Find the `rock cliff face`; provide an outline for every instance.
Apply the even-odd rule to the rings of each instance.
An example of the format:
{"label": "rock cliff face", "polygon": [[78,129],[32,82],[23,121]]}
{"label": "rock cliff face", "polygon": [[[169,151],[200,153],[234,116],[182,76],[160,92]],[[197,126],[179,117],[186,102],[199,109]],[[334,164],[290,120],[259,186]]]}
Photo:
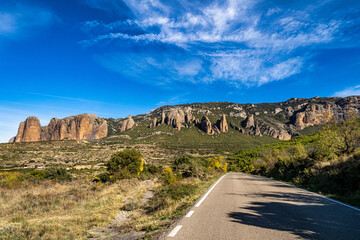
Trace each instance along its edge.
{"label": "rock cliff face", "polygon": [[157,125],[157,118],[154,118],[152,122],[149,127],[152,128],[156,127]]}
{"label": "rock cliff face", "polygon": [[41,126],[38,118],[34,117],[28,117],[25,121],[20,123],[17,135],[9,141],[13,142],[27,142],[42,141],[57,140],[70,139],[74,140],[93,139],[99,139],[107,136],[108,129],[107,126],[107,121],[99,118],[94,114],[81,114],[62,119],[52,118],[48,126]]}
{"label": "rock cliff face", "polygon": [[121,129],[120,131],[123,132],[134,127],[135,126],[135,122],[130,115],[128,116],[127,116],[125,120],[124,120],[122,124]]}
{"label": "rock cliff face", "polygon": [[182,125],[185,121],[185,114],[183,110],[179,109],[172,109],[168,114],[165,119],[165,123],[169,125],[171,125],[175,128],[179,130],[181,129]]}
{"label": "rock cliff face", "polygon": [[160,124],[164,124],[165,122],[166,115],[165,114],[163,110],[161,116],[161,120]]}
{"label": "rock cliff face", "polygon": [[38,118],[31,116],[33,117],[28,117],[25,121],[20,123],[18,130],[18,132],[14,140],[14,142],[28,142],[41,141],[40,137],[41,127],[40,122]]}
{"label": "rock cliff face", "polygon": [[250,128],[255,127],[254,115],[253,114],[251,115],[245,119],[244,123],[243,124],[244,127],[246,128]]}
{"label": "rock cliff face", "polygon": [[296,130],[297,129],[301,130],[308,126],[312,126],[322,124],[327,122],[331,120],[334,116],[334,104],[327,103],[323,105],[321,104],[309,104],[305,106],[303,111],[299,112],[297,112],[295,118],[296,118],[295,123]]}
{"label": "rock cliff face", "polygon": [[[228,132],[258,136],[269,136],[282,140],[288,140],[295,136],[304,134],[317,130],[311,126],[320,125],[330,121],[343,121],[353,114],[359,115],[360,109],[360,96],[353,96],[344,98],[333,97],[329,98],[293,98],[283,102],[254,104],[244,104],[224,102],[196,103],[173,106],[163,106],[153,110],[147,114],[143,114],[133,117],[129,116],[125,119],[107,119],[107,123],[95,115],[83,114],[62,119],[53,118],[47,126],[41,128],[39,120],[35,117],[30,117],[20,124],[17,135],[10,142],[18,142],[70,139],[96,139],[117,134],[136,127],[141,136],[142,127],[154,128],[148,131],[159,131],[158,126],[166,124],[180,131],[186,131],[182,128],[201,130],[209,134],[224,134]],[[168,128],[163,126],[161,130],[166,132]]]}
{"label": "rock cliff face", "polygon": [[313,126],[326,123],[333,120],[336,121],[341,121],[346,120],[349,116],[353,114],[358,115],[360,111],[360,96],[352,96],[335,101],[327,102],[320,102],[304,104],[299,106],[297,111],[294,112],[293,117],[294,121],[294,125],[296,129],[301,130],[309,126]]}
{"label": "rock cliff face", "polygon": [[217,126],[221,133],[222,132],[228,132],[228,125],[227,123],[225,114],[222,114],[220,118],[217,122]]}
{"label": "rock cliff face", "polygon": [[212,127],[212,124],[208,117],[204,115],[201,120],[200,127],[200,129],[207,133],[211,135],[215,133],[215,132]]}

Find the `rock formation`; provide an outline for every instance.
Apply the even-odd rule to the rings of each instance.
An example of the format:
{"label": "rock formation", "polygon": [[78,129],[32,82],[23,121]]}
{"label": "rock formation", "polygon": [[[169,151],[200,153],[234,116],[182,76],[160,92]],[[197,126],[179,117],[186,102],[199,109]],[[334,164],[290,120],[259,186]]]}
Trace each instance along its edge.
{"label": "rock formation", "polygon": [[202,118],[200,125],[200,129],[207,133],[211,135],[215,133],[212,127],[212,124],[208,117],[204,115]]}
{"label": "rock formation", "polygon": [[130,115],[128,116],[127,116],[125,120],[124,120],[122,124],[121,129],[120,131],[123,132],[134,127],[135,126],[135,122]]}
{"label": "rock formation", "polygon": [[[334,113],[333,111],[334,105],[328,103],[324,105],[320,104],[308,104],[304,109],[304,111],[298,112],[296,114],[295,127],[300,130],[301,130],[308,126],[312,126],[325,123],[329,121],[334,117]],[[340,120],[343,120],[343,116],[342,119]]]}
{"label": "rock formation", "polygon": [[281,129],[283,130],[279,130],[269,126],[263,125],[261,128],[262,132],[266,135],[282,140],[288,140],[292,138],[292,136],[288,131]]}
{"label": "rock formation", "polygon": [[222,132],[228,132],[228,125],[227,123],[225,114],[222,114],[220,118],[217,122],[217,126],[221,133]]}
{"label": "rock formation", "polygon": [[291,117],[293,115],[294,111],[294,109],[290,106],[285,108],[285,112],[287,117]]}
{"label": "rock formation", "polygon": [[70,139],[74,140],[93,139],[99,139],[107,136],[108,129],[107,126],[107,121],[99,118],[94,114],[81,114],[62,119],[52,118],[48,126],[41,126],[38,118],[34,117],[28,117],[25,121],[20,123],[18,131],[16,137],[12,138],[12,142],[27,142],[42,141],[57,140]]}
{"label": "rock formation", "polygon": [[33,117],[28,117],[25,121],[20,123],[18,130],[18,132],[14,140],[14,142],[29,142],[40,141],[40,137],[41,127],[40,123],[39,118],[31,116]]}
{"label": "rock formation", "polygon": [[190,113],[186,113],[185,118],[185,122],[188,123],[193,123],[195,121],[195,117]]}
{"label": "rock formation", "polygon": [[157,125],[157,118],[154,118],[152,121],[152,122],[149,127],[152,128],[156,127]]}
{"label": "rock formation", "polygon": [[275,115],[283,111],[283,109],[281,108],[275,108],[274,113]]}
{"label": "rock formation", "polygon": [[185,114],[183,110],[179,109],[172,109],[166,117],[165,121],[168,125],[172,125],[175,128],[179,130],[181,129],[182,123],[186,122],[185,121]]}
{"label": "rock formation", "polygon": [[164,124],[165,123],[165,119],[166,117],[164,111],[162,111],[161,120],[160,124]]}
{"label": "rock formation", "polygon": [[251,130],[252,130],[254,135],[257,136],[262,136],[259,126],[256,124],[255,127],[252,128]]}
{"label": "rock formation", "polygon": [[247,128],[255,127],[254,115],[253,114],[251,115],[245,119],[244,123],[243,124],[244,127]]}

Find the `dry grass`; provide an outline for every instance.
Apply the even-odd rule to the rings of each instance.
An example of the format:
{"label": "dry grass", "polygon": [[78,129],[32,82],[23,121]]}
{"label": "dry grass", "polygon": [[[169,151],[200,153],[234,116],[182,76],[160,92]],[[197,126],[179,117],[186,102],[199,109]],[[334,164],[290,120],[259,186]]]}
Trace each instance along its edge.
{"label": "dry grass", "polygon": [[137,179],[120,181],[114,184],[105,184],[93,183],[87,179],[80,179],[70,182],[57,183],[56,181],[43,181],[39,184],[35,184],[13,188],[0,188],[0,239],[85,239],[88,234],[88,230],[94,227],[101,227],[107,225],[114,218],[124,203],[123,201],[125,196],[135,189],[138,183]]}
{"label": "dry grass", "polygon": [[[179,218],[184,215],[187,210],[216,179],[218,179],[219,175],[216,175],[206,181],[203,181],[197,178],[184,179],[179,182],[181,185],[177,187],[181,187],[183,185],[190,185],[194,186],[194,192],[188,195],[184,195],[177,199],[173,199],[170,195],[166,196],[161,199],[162,203],[161,207],[157,209],[151,209],[155,203],[152,201],[148,202],[150,206],[143,208],[139,209],[133,213],[131,217],[124,225],[122,229],[123,232],[145,232],[145,239],[155,239],[167,228],[175,221]],[[157,184],[157,189],[162,188],[167,186],[162,184]],[[156,199],[156,192],[155,197]]]}

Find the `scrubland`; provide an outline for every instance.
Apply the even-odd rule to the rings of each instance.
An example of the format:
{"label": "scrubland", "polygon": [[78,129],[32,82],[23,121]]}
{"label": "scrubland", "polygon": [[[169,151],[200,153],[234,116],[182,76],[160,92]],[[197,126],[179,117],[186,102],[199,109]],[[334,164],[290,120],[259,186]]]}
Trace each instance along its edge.
{"label": "scrubland", "polygon": [[[150,238],[156,238],[179,217],[184,214],[187,209],[217,177],[226,171],[227,165],[223,157],[218,157],[203,159],[197,159],[185,157],[179,159],[167,166],[144,164],[140,153],[136,150],[126,150],[113,155],[105,169],[97,170],[67,170],[56,167],[43,170],[24,170],[4,171],[0,172],[0,239],[104,239],[127,234],[136,234],[141,237]],[[120,224],[113,223],[119,213],[126,213]],[[145,196],[150,192],[149,197]]]}
{"label": "scrubland", "polygon": [[360,207],[360,119],[352,118],[347,121],[339,123],[330,123],[323,127],[321,131],[313,135],[297,137],[289,141],[284,141],[252,149],[240,151],[235,155],[228,158],[231,170],[246,172],[265,176],[290,183],[340,200]]}

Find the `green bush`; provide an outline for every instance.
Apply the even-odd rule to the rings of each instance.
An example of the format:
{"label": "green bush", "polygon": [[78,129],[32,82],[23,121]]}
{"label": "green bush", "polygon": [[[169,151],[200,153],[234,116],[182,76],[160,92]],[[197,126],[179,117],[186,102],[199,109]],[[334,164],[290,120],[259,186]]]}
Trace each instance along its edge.
{"label": "green bush", "polygon": [[39,170],[35,170],[31,172],[31,175],[36,178],[42,180],[40,179],[45,179],[46,177],[46,172],[44,171]]}
{"label": "green bush", "polygon": [[0,187],[5,187],[10,188],[20,186],[26,179],[26,175],[22,173],[18,172],[14,172],[8,171],[10,172],[0,172]]}
{"label": "green bush", "polygon": [[98,182],[100,182],[105,183],[111,180],[110,174],[105,172],[104,173],[98,174],[93,181]]}
{"label": "green bush", "polygon": [[142,175],[144,175],[150,177],[158,176],[162,174],[162,168],[161,166],[157,166],[150,164],[145,164],[144,167],[144,171],[143,169]]}
{"label": "green bush", "polygon": [[175,159],[174,164],[174,166],[178,166],[189,165],[191,164],[191,160],[190,157],[186,156],[185,156]]}
{"label": "green bush", "polygon": [[69,181],[72,180],[72,175],[68,173],[66,169],[64,168],[56,167],[52,167],[44,170],[45,176],[46,179],[61,180]]}
{"label": "green bush", "polygon": [[166,168],[166,170],[165,168],[163,172],[164,176],[164,179],[165,183],[170,184],[175,183],[177,180],[173,173],[172,168]]}
{"label": "green bush", "polygon": [[179,158],[174,161],[173,168],[177,174],[181,173],[182,177],[188,178],[186,177],[195,177],[202,178],[206,177],[206,175],[208,171],[208,160],[203,158],[195,158],[187,156],[182,156],[184,157]]}
{"label": "green bush", "polygon": [[[124,150],[114,154],[106,165],[107,166],[107,170],[112,174],[121,176],[138,175],[143,171],[143,164],[142,155],[138,150],[134,149],[128,149]],[[128,172],[129,174],[125,173]]]}
{"label": "green bush", "polygon": [[184,198],[191,196],[195,193],[198,188],[198,185],[194,184],[188,184],[177,182],[178,183],[167,185],[165,185],[161,187],[156,189],[154,193],[154,197],[150,200],[150,210],[153,211],[162,209],[168,205],[170,200],[171,201],[179,201]]}

